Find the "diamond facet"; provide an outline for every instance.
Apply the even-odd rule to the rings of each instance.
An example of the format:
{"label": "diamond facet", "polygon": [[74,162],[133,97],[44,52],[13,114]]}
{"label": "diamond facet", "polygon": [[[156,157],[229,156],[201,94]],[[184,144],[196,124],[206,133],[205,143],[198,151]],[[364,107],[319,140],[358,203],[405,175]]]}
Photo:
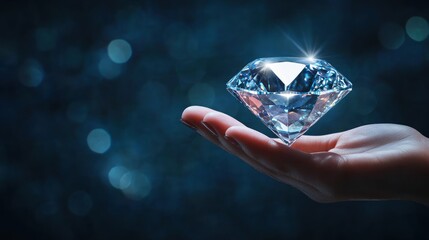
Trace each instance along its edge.
{"label": "diamond facet", "polygon": [[352,84],[326,61],[317,59],[280,57],[282,58],[264,58],[258,59],[248,64],[235,76],[227,83],[227,90],[232,94],[250,110],[255,115],[259,117],[266,126],[270,129],[287,144],[291,145],[296,139],[302,135],[327,112],[352,90]]}

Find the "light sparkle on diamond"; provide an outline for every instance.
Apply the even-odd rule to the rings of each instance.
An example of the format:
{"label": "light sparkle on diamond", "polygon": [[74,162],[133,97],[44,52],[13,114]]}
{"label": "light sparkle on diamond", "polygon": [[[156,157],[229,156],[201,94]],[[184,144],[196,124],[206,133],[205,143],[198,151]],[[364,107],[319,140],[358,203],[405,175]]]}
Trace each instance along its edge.
{"label": "light sparkle on diamond", "polygon": [[298,138],[302,135],[326,113],[352,90],[352,84],[341,74],[326,61],[311,57],[305,58],[265,58],[257,59],[247,65],[235,76],[227,83],[227,89],[269,128],[287,144],[290,145]]}

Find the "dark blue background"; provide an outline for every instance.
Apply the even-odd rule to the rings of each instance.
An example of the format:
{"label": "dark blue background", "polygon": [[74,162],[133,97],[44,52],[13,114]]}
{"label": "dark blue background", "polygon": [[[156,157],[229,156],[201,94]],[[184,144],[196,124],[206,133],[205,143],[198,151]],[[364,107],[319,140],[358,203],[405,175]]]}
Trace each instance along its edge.
{"label": "dark blue background", "polygon": [[[360,1],[223,1],[188,1],[174,2],[150,1],[6,1],[0,9],[0,235],[18,238],[69,239],[145,238],[154,239],[214,239],[345,238],[358,239],[405,238],[428,238],[429,210],[425,206],[410,202],[391,201],[320,204],[309,199],[299,191],[270,179],[206,141],[178,122],[182,111],[188,105],[203,105],[228,113],[252,127],[272,136],[261,123],[225,91],[225,83],[247,63],[259,57],[284,56],[305,56],[293,42],[309,52],[329,61],[354,84],[354,90],[310,130],[308,134],[323,134],[345,130],[365,124],[386,122],[410,125],[429,137],[429,87],[427,70],[429,66],[429,40],[415,41],[404,31],[409,17],[420,16],[429,21],[428,7],[424,2],[400,1],[374,1],[367,3]],[[126,63],[116,65],[108,56],[107,47],[113,39],[124,39],[132,47],[132,55]],[[100,154],[90,150],[87,139],[92,129],[102,129],[111,137],[111,146],[104,141],[105,152]],[[109,171],[118,166],[128,170],[128,178],[119,178],[129,188],[117,189],[112,186]]]}

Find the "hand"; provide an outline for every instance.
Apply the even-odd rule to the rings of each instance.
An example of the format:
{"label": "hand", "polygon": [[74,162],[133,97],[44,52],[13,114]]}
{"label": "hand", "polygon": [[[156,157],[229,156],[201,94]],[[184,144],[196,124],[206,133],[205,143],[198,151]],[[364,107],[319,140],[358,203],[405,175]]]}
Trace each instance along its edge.
{"label": "hand", "polygon": [[348,200],[381,199],[394,199],[411,200],[429,204],[429,140],[414,129],[403,125],[387,124],[378,124],[362,126],[348,131],[321,136],[302,136],[290,147],[278,139],[273,139],[245,126],[241,123],[228,115],[203,107],[193,106],[185,109],[182,115],[182,121],[212,142],[230,153],[237,156],[259,171],[300,190],[313,199],[320,202],[330,202]]}

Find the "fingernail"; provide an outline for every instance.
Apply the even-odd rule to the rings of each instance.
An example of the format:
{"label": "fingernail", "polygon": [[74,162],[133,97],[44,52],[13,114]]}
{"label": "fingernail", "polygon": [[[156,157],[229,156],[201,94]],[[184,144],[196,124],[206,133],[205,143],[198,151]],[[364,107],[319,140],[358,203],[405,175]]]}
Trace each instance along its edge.
{"label": "fingernail", "polygon": [[201,122],[201,123],[212,135],[217,136],[217,134],[213,127],[209,125],[209,124],[205,122]]}
{"label": "fingernail", "polygon": [[179,120],[186,126],[193,130],[196,130],[196,127],[193,125],[187,122],[182,119]]}
{"label": "fingernail", "polygon": [[240,147],[239,143],[233,138],[226,135],[224,137],[227,141],[228,142],[232,145],[238,147]]}

